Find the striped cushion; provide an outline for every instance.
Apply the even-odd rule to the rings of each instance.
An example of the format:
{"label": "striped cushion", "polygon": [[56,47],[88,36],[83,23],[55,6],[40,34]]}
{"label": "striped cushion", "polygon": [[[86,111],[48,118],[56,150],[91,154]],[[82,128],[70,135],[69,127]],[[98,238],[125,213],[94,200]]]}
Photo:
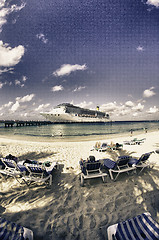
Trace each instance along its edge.
{"label": "striped cushion", "polygon": [[15,161],[13,160],[8,159],[4,158],[3,160],[6,165],[11,168],[15,168],[15,164],[14,166]]}
{"label": "striped cushion", "polygon": [[159,227],[158,223],[155,222],[150,215],[142,214],[141,215],[118,224],[117,230],[115,236],[117,240],[158,240],[159,238]]}
{"label": "striped cushion", "polygon": [[116,162],[110,159],[104,159],[104,165],[105,167],[110,169],[114,169],[117,164]]}
{"label": "striped cushion", "polygon": [[24,231],[23,227],[15,223],[13,223],[4,219],[5,218],[0,218],[0,240],[4,239],[7,240],[22,240],[24,239],[23,235]]}

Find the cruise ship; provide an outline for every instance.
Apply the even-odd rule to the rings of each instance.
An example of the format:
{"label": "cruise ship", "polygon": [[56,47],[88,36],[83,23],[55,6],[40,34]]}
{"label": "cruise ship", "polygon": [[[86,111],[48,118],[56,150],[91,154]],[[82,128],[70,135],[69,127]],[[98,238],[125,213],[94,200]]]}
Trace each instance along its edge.
{"label": "cruise ship", "polygon": [[98,123],[108,122],[109,120],[109,114],[99,111],[99,107],[97,105],[97,110],[93,110],[87,109],[72,105],[73,104],[67,103],[63,103],[58,105],[50,112],[43,113],[39,113],[46,118],[49,121],[56,123],[74,123],[79,122],[77,123],[84,122],[84,123],[91,122],[100,122]]}

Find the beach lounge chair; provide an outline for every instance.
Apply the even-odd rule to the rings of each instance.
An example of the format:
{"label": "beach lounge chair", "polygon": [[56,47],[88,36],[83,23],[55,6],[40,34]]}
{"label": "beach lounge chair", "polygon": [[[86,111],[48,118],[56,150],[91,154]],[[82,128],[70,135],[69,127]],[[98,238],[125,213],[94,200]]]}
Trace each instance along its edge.
{"label": "beach lounge chair", "polygon": [[0,239],[3,240],[33,240],[33,232],[29,229],[19,225],[19,224],[14,223],[10,221],[8,221],[4,218],[0,217]]}
{"label": "beach lounge chair", "polygon": [[130,140],[127,141],[122,142],[126,145],[141,145],[139,144],[144,143],[145,138],[141,139],[133,138],[135,139],[133,139],[129,141]]}
{"label": "beach lounge chair", "polygon": [[123,149],[123,144],[115,143],[117,144],[113,144],[115,145],[110,148],[113,150],[119,150]]}
{"label": "beach lounge chair", "polygon": [[142,154],[140,158],[139,159],[133,158],[130,159],[128,165],[130,166],[134,166],[138,169],[140,169],[139,173],[141,173],[145,168],[150,167],[150,162],[148,160],[151,154],[155,152],[150,152],[148,153]]}
{"label": "beach lounge chair", "polygon": [[108,227],[107,231],[108,239],[109,240],[158,240],[159,238],[159,224],[155,221],[154,221],[149,212],[147,212],[127,220],[113,225]]}
{"label": "beach lounge chair", "polygon": [[145,138],[140,139],[134,138],[132,141],[136,142],[134,143],[140,145],[140,144],[145,142],[143,141],[147,139]]}
{"label": "beach lounge chair", "polygon": [[93,150],[95,150],[99,152],[103,152],[109,149],[111,149],[111,148],[107,143],[103,142],[104,143],[97,142],[93,148]]}
{"label": "beach lounge chair", "polygon": [[22,178],[28,185],[32,182],[36,182],[47,183],[49,180],[49,185],[52,185],[52,173],[53,167],[52,167],[48,169],[43,165],[35,164],[30,164],[26,163],[25,166],[27,170],[27,174],[23,175]]}
{"label": "beach lounge chair", "polygon": [[94,156],[90,156],[88,161],[80,161],[81,173],[80,179],[81,181],[81,186],[84,186],[84,180],[94,178],[101,177],[103,181],[104,183],[105,181],[106,176],[107,178],[107,173],[102,172],[101,167],[102,169],[102,165],[101,162],[97,161],[96,161]]}
{"label": "beach lounge chair", "polygon": [[109,172],[111,180],[114,180],[115,181],[119,175],[119,174],[127,172],[125,173],[129,174],[129,172],[134,170],[136,169],[135,166],[129,166],[128,163],[131,158],[131,156],[119,156],[117,160],[118,161],[113,161],[113,160],[106,158],[108,159],[103,159],[104,163],[104,166]]}
{"label": "beach lounge chair", "polygon": [[1,158],[2,168],[0,170],[1,176],[10,176],[16,178],[17,181],[18,179],[18,177],[22,176],[23,172],[24,171],[20,171],[20,168],[17,167],[17,164],[15,160],[11,160],[6,158]]}

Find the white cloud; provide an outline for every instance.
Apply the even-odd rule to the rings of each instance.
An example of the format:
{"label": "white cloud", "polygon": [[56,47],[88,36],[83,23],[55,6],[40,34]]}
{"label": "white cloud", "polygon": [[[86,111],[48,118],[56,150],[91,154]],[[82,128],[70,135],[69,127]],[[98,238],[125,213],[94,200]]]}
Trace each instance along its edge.
{"label": "white cloud", "polygon": [[15,68],[2,68],[4,69],[0,69],[0,75],[3,73],[8,72],[13,73],[13,71],[11,71]]}
{"label": "white cloud", "polygon": [[81,91],[81,90],[86,88],[84,85],[83,87],[81,86],[78,87],[73,90],[73,92]]}
{"label": "white cloud", "polygon": [[159,110],[155,105],[154,107],[150,107],[150,108],[147,112],[147,113],[152,114],[159,112]]}
{"label": "white cloud", "polygon": [[125,116],[130,114],[131,113],[131,109],[120,109],[122,110],[118,111],[118,115]]}
{"label": "white cloud", "polygon": [[21,10],[25,7],[26,3],[23,2],[20,6],[14,4],[11,6],[11,10],[12,12],[15,11],[16,12]]}
{"label": "white cloud", "polygon": [[16,100],[17,101],[22,103],[27,102],[29,102],[34,98],[35,94],[29,94],[31,95],[27,95],[23,97],[17,97]]}
{"label": "white cloud", "polygon": [[24,8],[26,4],[24,2],[19,6],[15,4],[14,4],[10,6],[8,5],[8,1],[6,0],[1,0],[0,3],[0,33],[2,30],[2,26],[7,23],[7,17],[10,13],[19,11]]}
{"label": "white cloud", "polygon": [[62,85],[57,85],[53,87],[52,87],[51,91],[56,92],[56,91],[60,91],[64,90],[64,89]]}
{"label": "white cloud", "polygon": [[80,102],[82,103],[75,105],[80,107],[83,108],[89,108],[93,103],[92,102],[88,102],[88,104],[86,101],[82,101],[84,102]]}
{"label": "white cloud", "polygon": [[132,108],[132,110],[139,112],[140,112],[144,109],[144,105],[143,105],[140,103],[137,104],[137,105]]}
{"label": "white cloud", "polygon": [[40,111],[44,109],[45,109],[50,106],[49,102],[48,104],[42,104],[38,106],[35,110],[36,111]]}
{"label": "white cloud", "polygon": [[143,97],[148,98],[153,96],[157,94],[153,91],[154,87],[152,87],[149,89],[144,90],[143,95]]}
{"label": "white cloud", "polygon": [[6,104],[4,104],[4,107],[9,107],[14,103],[10,101]]}
{"label": "white cloud", "polygon": [[20,80],[16,79],[15,82],[16,87],[17,86],[24,87],[26,85],[24,83],[26,82],[27,78],[26,76],[22,76],[22,79]]}
{"label": "white cloud", "polygon": [[104,104],[100,106],[100,110],[109,114],[110,114],[111,117],[115,119],[117,118],[117,120],[121,117],[125,117],[124,119],[130,120],[133,118],[131,117],[136,117],[140,112],[140,114],[142,113],[144,109],[144,105],[140,104],[142,103],[137,103],[130,101],[126,101],[125,104],[120,103],[120,104],[115,103],[117,102],[112,102],[105,104]]}
{"label": "white cloud", "polygon": [[146,3],[146,4],[151,5],[152,5],[158,8],[159,6],[159,0],[148,0]]}
{"label": "white cloud", "polygon": [[14,48],[9,47],[9,45],[7,44],[3,44],[3,41],[0,41],[0,67],[9,67],[14,66],[19,63],[23,55],[24,55],[25,49],[22,45],[20,45]]}
{"label": "white cloud", "polygon": [[118,109],[117,103],[115,102],[111,102],[106,104],[101,105],[101,107],[100,107],[102,111],[111,113],[112,112],[113,112]]}
{"label": "white cloud", "polygon": [[4,84],[1,82],[0,83],[0,90],[2,88]]}
{"label": "white cloud", "polygon": [[24,87],[24,83],[23,85],[19,80],[15,80],[15,85],[17,85],[21,87]]}
{"label": "white cloud", "polygon": [[42,41],[42,42],[46,44],[48,41],[48,40],[43,33],[39,33],[41,34],[37,34],[36,37]]}
{"label": "white cloud", "polygon": [[13,112],[17,111],[20,106],[19,102],[17,101],[16,100],[15,104],[13,104],[10,110]]}
{"label": "white cloud", "polygon": [[135,49],[140,52],[144,51],[144,48],[141,46],[139,46]]}
{"label": "white cloud", "polygon": [[[20,114],[22,110],[27,109],[28,109],[28,106],[26,105],[21,105],[21,103],[23,103],[30,102],[33,98],[35,95],[36,94],[29,94],[31,95],[27,95],[23,97],[18,97],[15,99],[16,101],[12,106],[10,110],[12,113],[15,113],[18,109],[19,113]],[[12,101],[10,104],[11,106]]]}
{"label": "white cloud", "polygon": [[60,67],[62,68],[57,69],[54,73],[53,71],[53,75],[57,76],[61,76],[68,75],[72,72],[79,70],[82,70],[83,71],[87,69],[86,64],[82,65],[74,64],[76,65],[65,64]]}
{"label": "white cloud", "polygon": [[134,105],[135,104],[131,101],[127,101],[125,104],[126,107],[133,107]]}
{"label": "white cloud", "polygon": [[22,80],[24,83],[27,79],[27,77],[26,76],[22,76]]}
{"label": "white cloud", "polygon": [[9,107],[14,103],[10,101],[9,103],[8,101],[8,103],[1,106],[0,109],[1,110],[2,110]]}
{"label": "white cloud", "polygon": [[28,113],[21,114],[22,118],[24,115],[24,117],[28,116]]}
{"label": "white cloud", "polygon": [[15,85],[20,85],[20,81],[19,80],[15,80]]}

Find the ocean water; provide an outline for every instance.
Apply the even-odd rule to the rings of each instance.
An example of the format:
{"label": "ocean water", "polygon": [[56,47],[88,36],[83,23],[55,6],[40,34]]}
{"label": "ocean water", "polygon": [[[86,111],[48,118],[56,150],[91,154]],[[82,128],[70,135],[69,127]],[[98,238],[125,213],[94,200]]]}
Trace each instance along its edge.
{"label": "ocean water", "polygon": [[72,138],[77,137],[92,136],[101,136],[115,134],[130,133],[131,130],[136,133],[139,132],[145,132],[145,128],[147,131],[151,131],[158,130],[159,128],[159,121],[138,121],[140,122],[134,121],[131,122],[129,121],[116,122],[118,121],[114,122],[102,123],[86,123],[58,124],[52,124],[39,126],[35,126],[15,127],[17,126],[6,128],[5,129],[4,124],[0,124],[0,135],[5,135],[10,136],[14,135],[19,136],[26,136],[42,137],[50,139],[61,138]]}

